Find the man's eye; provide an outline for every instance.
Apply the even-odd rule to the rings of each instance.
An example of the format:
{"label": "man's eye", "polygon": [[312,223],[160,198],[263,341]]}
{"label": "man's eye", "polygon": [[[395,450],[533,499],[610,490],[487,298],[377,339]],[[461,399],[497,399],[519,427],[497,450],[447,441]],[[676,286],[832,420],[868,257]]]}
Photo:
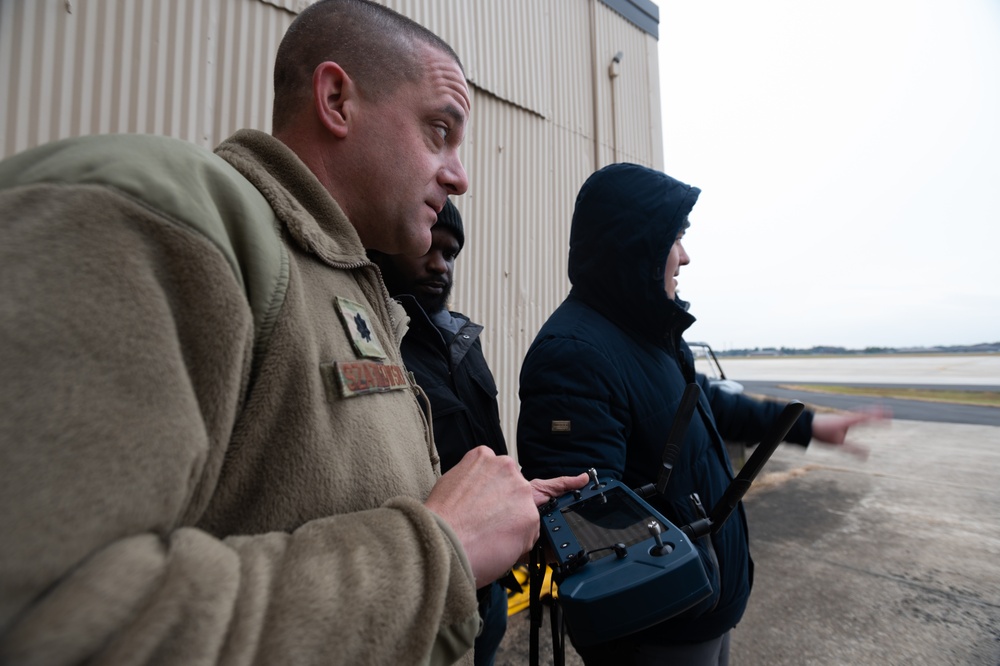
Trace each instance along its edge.
{"label": "man's eye", "polygon": [[438,125],[433,128],[439,135],[442,140],[446,140],[449,134],[449,130],[447,126]]}

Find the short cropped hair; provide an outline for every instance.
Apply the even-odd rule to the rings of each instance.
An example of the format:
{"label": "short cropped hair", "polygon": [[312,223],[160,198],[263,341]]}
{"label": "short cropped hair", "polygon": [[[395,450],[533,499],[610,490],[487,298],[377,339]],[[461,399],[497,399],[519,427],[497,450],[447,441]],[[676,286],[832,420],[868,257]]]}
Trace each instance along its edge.
{"label": "short cropped hair", "polygon": [[301,106],[310,104],[312,95],[312,77],[317,65],[331,60],[342,67],[357,85],[361,94],[371,100],[378,101],[396,90],[405,82],[419,82],[423,74],[423,64],[414,54],[417,44],[424,44],[434,47],[452,57],[461,69],[461,61],[451,47],[436,35],[412,20],[384,6],[368,0],[320,0],[301,12],[288,29],[279,46],[274,67],[274,102],[272,120],[273,130],[278,131],[293,118]]}

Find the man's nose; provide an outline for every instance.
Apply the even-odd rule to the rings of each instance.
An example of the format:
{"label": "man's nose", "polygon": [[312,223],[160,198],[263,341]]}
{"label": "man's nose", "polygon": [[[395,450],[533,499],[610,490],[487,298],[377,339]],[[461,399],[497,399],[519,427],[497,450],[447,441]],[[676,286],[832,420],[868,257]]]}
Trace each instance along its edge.
{"label": "man's nose", "polygon": [[445,261],[442,253],[432,250],[428,255],[427,269],[432,272],[442,274],[447,273],[447,262]]}
{"label": "man's nose", "polygon": [[445,164],[440,173],[439,179],[443,186],[448,190],[449,194],[458,195],[464,194],[468,189],[469,185],[467,173],[456,151],[452,158]]}

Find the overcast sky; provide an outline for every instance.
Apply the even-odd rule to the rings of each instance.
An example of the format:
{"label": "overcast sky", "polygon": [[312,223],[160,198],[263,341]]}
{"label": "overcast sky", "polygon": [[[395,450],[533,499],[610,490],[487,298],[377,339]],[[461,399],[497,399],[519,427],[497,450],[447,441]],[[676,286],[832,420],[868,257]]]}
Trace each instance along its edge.
{"label": "overcast sky", "polygon": [[996,0],[757,0],[660,0],[660,64],[666,173],[703,189],[685,242],[692,264],[681,269],[678,291],[698,320],[685,337],[708,342],[717,349],[775,346],[934,346],[1000,341],[1000,3]]}

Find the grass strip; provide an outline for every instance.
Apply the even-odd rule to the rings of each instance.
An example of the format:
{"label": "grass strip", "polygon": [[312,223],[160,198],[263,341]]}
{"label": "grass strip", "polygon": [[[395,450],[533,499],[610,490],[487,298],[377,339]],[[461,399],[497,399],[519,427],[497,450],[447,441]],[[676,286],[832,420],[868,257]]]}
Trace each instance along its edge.
{"label": "grass strip", "polygon": [[866,387],[831,385],[796,384],[780,386],[785,389],[821,393],[828,393],[912,400],[943,403],[961,404],[977,406],[1000,407],[1000,392],[992,391],[960,390],[944,390],[897,387],[892,388],[882,387]]}

